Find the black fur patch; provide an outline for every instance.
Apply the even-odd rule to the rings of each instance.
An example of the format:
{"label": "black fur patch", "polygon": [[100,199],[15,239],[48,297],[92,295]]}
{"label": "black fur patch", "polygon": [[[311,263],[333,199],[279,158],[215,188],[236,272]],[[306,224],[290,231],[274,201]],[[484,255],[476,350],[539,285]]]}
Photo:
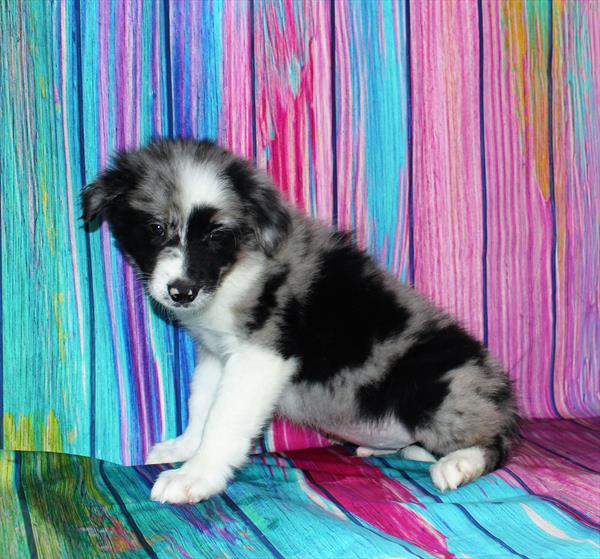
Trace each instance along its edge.
{"label": "black fur patch", "polygon": [[480,343],[458,326],[453,324],[441,327],[432,324],[420,333],[416,341],[403,355],[394,360],[381,381],[365,385],[358,391],[358,399],[362,412],[374,419],[380,419],[392,413],[408,427],[413,428],[426,422],[440,405],[448,393],[448,383],[442,379],[445,373],[470,361],[480,362],[484,351]]}
{"label": "black fur patch", "polygon": [[[209,291],[215,289],[222,274],[233,265],[237,257],[238,247],[234,230],[220,227],[213,219],[218,210],[211,207],[196,207],[189,216],[186,232],[186,254],[187,274],[196,284]],[[211,236],[218,228],[219,234]]]}
{"label": "black fur patch", "polygon": [[509,381],[507,379],[506,383],[499,387],[494,393],[490,394],[489,398],[495,403],[499,405],[508,401],[512,397],[512,393]]}
{"label": "black fur patch", "polygon": [[252,176],[252,170],[246,162],[235,160],[229,164],[225,171],[236,193],[242,200],[246,201],[251,198],[253,190],[256,188],[255,182]]}
{"label": "black fur patch", "polygon": [[259,245],[267,256],[272,256],[288,234],[291,222],[289,211],[281,201],[276,191],[271,188],[264,187],[255,180],[253,170],[245,161],[237,160],[230,163],[225,170],[225,175],[229,178],[234,190],[244,205],[245,214],[248,220],[248,227],[254,236]]}
{"label": "black fur patch", "polygon": [[109,219],[112,231],[123,251],[133,259],[141,271],[146,274],[151,273],[155,266],[158,254],[163,247],[164,241],[153,236],[149,227],[154,220],[150,214],[132,208],[126,204],[115,204],[109,211]]}
{"label": "black fur patch", "polygon": [[211,229],[215,227],[218,224],[212,220],[218,211],[216,208],[208,206],[200,206],[193,209],[188,218],[186,233],[186,239],[188,243],[204,242],[208,240],[208,235]]}
{"label": "black fur patch", "polygon": [[343,368],[360,366],[366,361],[371,352],[373,342],[384,340],[399,333],[405,328],[410,313],[398,304],[393,293],[386,289],[380,276],[375,272],[370,258],[351,245],[342,244],[324,254],[319,273],[316,278],[305,301],[291,299],[282,310],[283,320],[279,349],[286,358],[294,356],[299,358],[301,365],[295,381],[326,382]]}
{"label": "black fur patch", "polygon": [[89,221],[100,215],[103,211],[109,211],[115,206],[117,201],[125,194],[135,188],[139,182],[141,177],[139,171],[134,168],[130,163],[127,154],[123,152],[117,155],[112,166],[101,173],[96,180],[85,188],[81,194],[83,210],[83,220]]}
{"label": "black fur patch", "polygon": [[486,450],[488,457],[488,463],[493,464],[490,469],[496,470],[502,467],[507,460],[510,447],[510,443],[506,443],[511,439],[498,435],[494,439],[494,443],[492,447]]}
{"label": "black fur patch", "polygon": [[263,289],[258,299],[257,303],[251,311],[251,317],[247,325],[248,330],[252,332],[262,328],[276,306],[276,294],[279,289],[287,279],[290,269],[286,267],[279,272],[274,274],[268,278],[264,284]]}

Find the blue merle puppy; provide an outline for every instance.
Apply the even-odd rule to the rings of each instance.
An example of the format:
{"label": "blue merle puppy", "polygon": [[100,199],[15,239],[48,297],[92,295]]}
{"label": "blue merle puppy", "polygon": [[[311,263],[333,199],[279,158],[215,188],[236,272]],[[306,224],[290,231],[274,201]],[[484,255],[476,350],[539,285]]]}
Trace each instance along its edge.
{"label": "blue merle puppy", "polygon": [[453,489],[499,467],[506,460],[518,421],[509,379],[485,348],[449,317],[377,265],[372,258],[351,243],[351,238],[307,217],[283,201],[268,176],[244,160],[209,141],[156,140],[140,150],[124,152],[83,191],[84,220],[106,217],[120,246],[137,270],[149,295],[172,314],[198,342],[198,357],[189,400],[189,424],[182,436],[156,444],[147,457],[146,463],[185,462],[180,468],[163,472],[155,483],[150,496],[159,502],[194,503],[220,493],[246,459],[253,440],[275,414],[318,430],[336,439],[356,444],[358,456],[400,451],[407,458],[432,461],[430,478],[440,490]]}

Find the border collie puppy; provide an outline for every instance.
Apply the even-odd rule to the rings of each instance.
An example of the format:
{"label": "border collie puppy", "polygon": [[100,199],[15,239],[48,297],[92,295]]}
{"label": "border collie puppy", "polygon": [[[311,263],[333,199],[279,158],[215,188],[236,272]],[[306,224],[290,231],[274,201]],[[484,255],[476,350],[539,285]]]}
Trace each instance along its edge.
{"label": "border collie puppy", "polygon": [[189,402],[189,424],[182,436],[154,445],[145,463],[184,462],[181,467],[160,473],[150,495],[159,502],[194,503],[220,493],[247,458],[253,441],[275,414],[319,430],[335,439],[357,444],[360,456],[403,450],[404,457],[432,461],[431,480],[441,490],[453,489],[503,465],[518,423],[510,381],[484,347],[449,317],[377,265],[372,258],[353,245],[350,238],[299,213],[282,200],[268,177],[244,160],[209,141],[157,140],[140,150],[122,153],[82,193],[85,221],[104,215],[125,254],[138,270],[148,294],[189,330],[199,347]]}

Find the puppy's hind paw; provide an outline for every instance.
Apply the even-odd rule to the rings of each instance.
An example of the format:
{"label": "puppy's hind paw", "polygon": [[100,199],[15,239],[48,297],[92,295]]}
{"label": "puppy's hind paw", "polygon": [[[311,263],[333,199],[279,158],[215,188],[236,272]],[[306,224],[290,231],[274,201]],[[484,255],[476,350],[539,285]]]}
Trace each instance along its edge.
{"label": "puppy's hind paw", "polygon": [[418,445],[410,445],[405,447],[400,450],[400,454],[403,459],[415,461],[426,462],[436,462],[436,458],[430,453],[425,449]]}
{"label": "puppy's hind paw", "polygon": [[355,453],[357,457],[365,457],[386,455],[393,454],[397,453],[398,451],[394,449],[376,449],[368,447],[360,446],[356,449]]}
{"label": "puppy's hind paw", "polygon": [[483,474],[485,470],[485,453],[483,449],[478,447],[471,447],[452,452],[439,460],[430,467],[430,475],[435,486],[442,491],[451,490],[455,489],[460,486],[475,479]]}

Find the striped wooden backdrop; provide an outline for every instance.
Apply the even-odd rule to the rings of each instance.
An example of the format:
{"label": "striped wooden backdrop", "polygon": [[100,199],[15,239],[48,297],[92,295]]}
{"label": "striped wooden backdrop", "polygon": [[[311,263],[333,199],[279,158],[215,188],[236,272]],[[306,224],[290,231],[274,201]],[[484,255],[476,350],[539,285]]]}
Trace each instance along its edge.
{"label": "striped wooden backdrop", "polygon": [[[255,160],[270,172],[288,198],[318,218],[355,231],[357,240],[390,269],[456,315],[500,357],[516,381],[521,408],[530,417],[586,417],[600,414],[599,360],[600,4],[593,0],[343,1],[239,0],[0,0],[1,313],[0,438],[6,448],[63,450],[127,463],[138,462],[153,441],[178,433],[186,423],[185,395],[193,364],[193,344],[185,334],[155,314],[104,226],[88,236],[79,218],[78,193],[118,148],[137,146],[154,135],[208,136]],[[265,444],[284,444],[295,432],[281,425],[271,430]]]}

